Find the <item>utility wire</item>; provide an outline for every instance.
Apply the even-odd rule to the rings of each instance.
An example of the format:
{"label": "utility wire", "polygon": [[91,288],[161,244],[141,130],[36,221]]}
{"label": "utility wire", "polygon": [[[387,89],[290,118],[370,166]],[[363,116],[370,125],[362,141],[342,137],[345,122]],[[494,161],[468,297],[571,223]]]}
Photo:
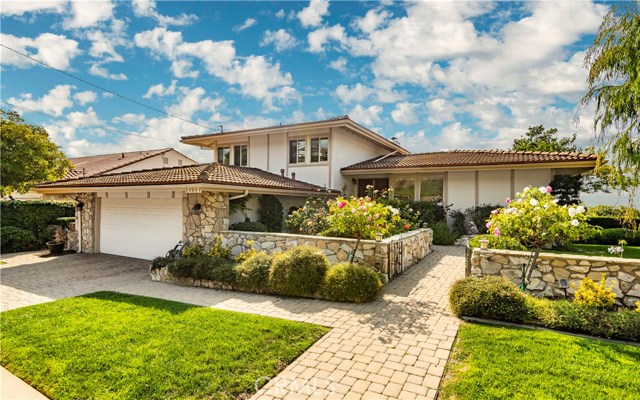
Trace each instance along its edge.
{"label": "utility wire", "polygon": [[141,106],[170,117],[175,118],[212,131],[216,131],[213,128],[166,112],[157,108],[150,106],[131,98],[125,96],[76,76],[45,63],[15,49],[0,43],[0,46],[29,59],[46,67],[68,76],[79,81],[108,93]]}
{"label": "utility wire", "polygon": [[[115,132],[121,134],[139,137],[151,139],[156,140],[161,140],[161,139],[150,136],[124,131],[113,128],[107,127],[97,126],[94,128],[107,130]],[[60,120],[64,118],[50,114],[40,111],[31,109],[4,101],[5,100],[0,100],[1,103],[6,104],[12,107],[22,109],[26,111],[39,114]],[[65,120],[66,124],[79,128],[83,128],[85,129],[89,127],[71,123]]]}

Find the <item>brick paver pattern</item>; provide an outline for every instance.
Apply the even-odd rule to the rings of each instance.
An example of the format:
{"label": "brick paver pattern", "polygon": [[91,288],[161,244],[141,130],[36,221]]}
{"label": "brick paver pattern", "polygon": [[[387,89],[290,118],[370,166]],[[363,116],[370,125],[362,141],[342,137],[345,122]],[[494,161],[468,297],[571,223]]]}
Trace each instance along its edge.
{"label": "brick paver pattern", "polygon": [[255,399],[289,398],[294,399],[434,399],[460,322],[448,311],[447,294],[452,283],[464,274],[464,247],[434,247],[434,251],[422,261],[385,286],[383,294],[374,301],[366,304],[339,303],[310,299],[299,299],[181,286],[151,281],[148,272],[149,262],[116,256],[80,254],[40,259],[34,252],[4,257],[6,264],[0,265],[0,310],[6,310],[92,292],[108,290],[154,297],[211,307],[312,323],[332,327],[330,331],[273,379],[265,378],[260,384],[267,382],[255,395]]}

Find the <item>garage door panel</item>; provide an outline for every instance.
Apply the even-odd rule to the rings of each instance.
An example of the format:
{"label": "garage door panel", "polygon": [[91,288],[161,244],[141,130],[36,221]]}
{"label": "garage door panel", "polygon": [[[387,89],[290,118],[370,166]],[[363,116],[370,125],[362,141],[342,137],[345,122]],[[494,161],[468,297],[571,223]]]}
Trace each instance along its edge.
{"label": "garage door panel", "polygon": [[101,203],[100,228],[100,252],[105,253],[145,259],[151,259],[163,255],[177,243],[182,237],[182,210],[181,199],[122,199],[102,198]]}

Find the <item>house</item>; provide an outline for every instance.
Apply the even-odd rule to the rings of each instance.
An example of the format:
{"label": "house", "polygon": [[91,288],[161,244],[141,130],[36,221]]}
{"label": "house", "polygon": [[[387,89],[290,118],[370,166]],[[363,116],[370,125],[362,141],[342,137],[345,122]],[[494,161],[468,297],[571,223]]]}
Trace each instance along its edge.
{"label": "house", "polygon": [[229,215],[230,201],[248,197],[249,218],[256,221],[259,195],[276,195],[286,209],[301,206],[308,196],[363,195],[368,184],[378,189],[394,188],[394,197],[411,200],[427,200],[440,199],[458,209],[485,203],[499,203],[527,185],[546,186],[556,174],[573,174],[596,167],[596,155],[574,153],[519,152],[503,150],[465,150],[412,154],[395,140],[390,140],[354,122],[347,115],[326,120],[183,137],[183,143],[200,147],[211,152],[211,163],[134,171],[111,169],[109,173],[91,176],[77,176],[37,185],[38,192],[53,195],[71,195],[79,201],[76,224],[80,232],[80,251],[98,252],[150,259],[163,254],[179,241],[206,242],[217,232],[227,229],[229,224],[243,220],[242,214]]}

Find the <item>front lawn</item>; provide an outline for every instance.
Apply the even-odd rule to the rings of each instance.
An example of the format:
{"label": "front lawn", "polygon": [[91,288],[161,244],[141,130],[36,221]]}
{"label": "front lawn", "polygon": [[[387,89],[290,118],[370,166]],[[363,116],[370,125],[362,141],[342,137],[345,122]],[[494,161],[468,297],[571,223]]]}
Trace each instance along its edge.
{"label": "front lawn", "polygon": [[554,332],[511,327],[464,323],[460,328],[458,335],[441,389],[441,397],[447,399],[640,399],[640,347],[619,344],[567,335]]}
{"label": "front lawn", "polygon": [[327,332],[328,328],[309,324],[214,309],[152,298],[109,292],[97,293],[8,311],[1,314],[0,361],[3,366],[52,399],[160,399],[202,398],[231,399],[249,397],[254,391],[257,378],[274,376]]}
{"label": "front lawn", "polygon": [[[612,245],[586,244],[571,244],[567,250],[551,251],[557,253],[578,255],[597,256],[611,257],[614,256],[607,251]],[[636,246],[624,246],[623,258],[628,259],[640,259],[640,247]]]}

